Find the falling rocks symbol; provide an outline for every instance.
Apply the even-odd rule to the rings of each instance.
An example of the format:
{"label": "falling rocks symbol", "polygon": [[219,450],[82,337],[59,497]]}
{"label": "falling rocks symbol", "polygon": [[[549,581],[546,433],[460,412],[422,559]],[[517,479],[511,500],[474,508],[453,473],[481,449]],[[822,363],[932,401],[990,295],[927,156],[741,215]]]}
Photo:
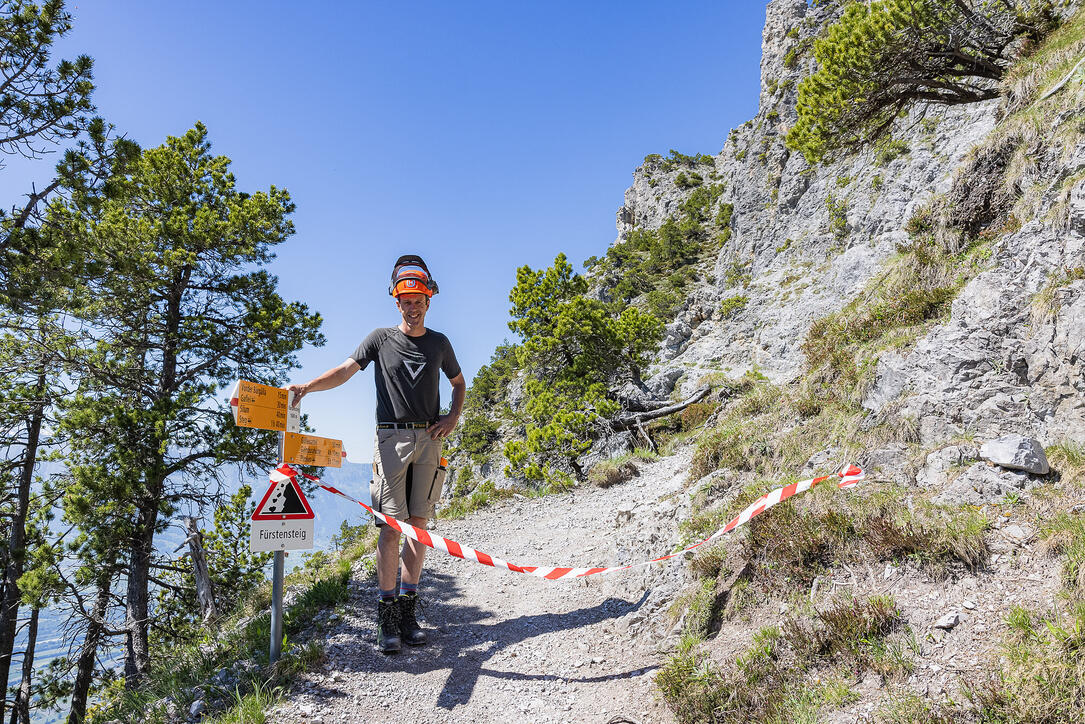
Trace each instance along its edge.
{"label": "falling rocks symbol", "polygon": [[260,512],[286,515],[303,513],[307,512],[305,507],[290,481],[280,482]]}

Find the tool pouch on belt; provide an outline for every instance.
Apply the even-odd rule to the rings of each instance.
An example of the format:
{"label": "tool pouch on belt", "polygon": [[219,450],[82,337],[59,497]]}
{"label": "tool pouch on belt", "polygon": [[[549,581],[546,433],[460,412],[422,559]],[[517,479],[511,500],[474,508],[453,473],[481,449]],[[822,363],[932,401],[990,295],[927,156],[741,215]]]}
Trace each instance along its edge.
{"label": "tool pouch on belt", "polygon": [[427,498],[430,505],[435,505],[439,500],[441,496],[444,484],[448,471],[448,459],[441,457],[437,468],[435,472],[433,481]]}

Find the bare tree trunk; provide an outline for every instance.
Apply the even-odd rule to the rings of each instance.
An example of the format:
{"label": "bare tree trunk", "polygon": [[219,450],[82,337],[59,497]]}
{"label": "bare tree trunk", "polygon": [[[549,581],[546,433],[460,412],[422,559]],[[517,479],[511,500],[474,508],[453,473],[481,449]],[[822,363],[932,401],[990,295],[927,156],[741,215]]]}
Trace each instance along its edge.
{"label": "bare tree trunk", "polygon": [[189,547],[189,555],[192,560],[198,601],[201,607],[204,622],[218,617],[213,588],[202,543],[202,535],[198,528],[198,520],[194,517],[189,517],[185,519],[185,524],[189,534],[185,542]]}
{"label": "bare tree trunk", "polygon": [[94,605],[88,625],[83,644],[77,663],[76,676],[71,697],[71,704],[67,724],[84,724],[90,687],[93,680],[98,650],[104,631],[104,621],[108,606],[111,584],[111,576],[103,576],[99,581]]}
{"label": "bare tree trunk", "polygon": [[33,671],[40,610],[37,606],[31,609],[27,638],[27,643],[22,663],[22,677],[11,714],[11,724],[30,724],[30,691]]}
{"label": "bare tree trunk", "polygon": [[[24,459],[16,493],[16,506],[11,520],[8,543],[8,560],[4,571],[3,597],[0,601],[0,681],[5,687],[9,677],[17,627],[17,623],[21,592],[17,582],[23,572],[25,556],[26,526],[31,486],[44,416],[45,373],[44,364],[39,372],[35,393],[38,398],[27,426],[27,440]],[[0,721],[3,721],[6,704],[6,696],[0,694]]]}
{"label": "bare tree trunk", "polygon": [[[149,593],[150,571],[156,522],[165,484],[166,470],[164,451],[170,444],[165,429],[155,432],[154,458],[147,460],[146,477],[147,490],[140,498],[139,516],[131,545],[131,558],[127,577],[126,612],[127,647],[125,661],[125,688],[131,690],[137,688],[144,682],[150,665],[149,644]],[[165,328],[162,334],[162,360],[156,393],[151,406],[160,410],[168,410],[176,393],[178,340],[180,326],[182,297],[192,272],[191,267],[185,267],[176,273],[173,286],[166,301]]]}
{"label": "bare tree trunk", "polygon": [[131,555],[127,578],[126,605],[126,625],[125,687],[129,690],[135,689],[144,682],[150,664],[149,647],[149,581],[155,523],[157,519],[157,504],[149,504],[145,502],[141,508],[131,547]]}

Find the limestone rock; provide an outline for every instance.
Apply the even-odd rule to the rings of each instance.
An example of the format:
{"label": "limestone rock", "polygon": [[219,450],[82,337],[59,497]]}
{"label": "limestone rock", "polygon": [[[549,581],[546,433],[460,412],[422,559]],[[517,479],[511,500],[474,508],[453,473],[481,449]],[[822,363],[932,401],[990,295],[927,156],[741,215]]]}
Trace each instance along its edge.
{"label": "limestone rock", "polygon": [[956,612],[950,612],[939,618],[933,625],[933,628],[949,630],[957,626],[960,621],[960,615]]}
{"label": "limestone rock", "polygon": [[921,486],[932,488],[941,488],[949,481],[950,473],[953,469],[977,460],[977,452],[975,448],[968,446],[949,446],[930,453],[927,457],[924,465],[917,474],[916,481]]}
{"label": "limestone rock", "polygon": [[662,399],[666,399],[674,389],[677,381],[685,372],[683,368],[679,367],[666,367],[655,374],[645,382],[646,388],[657,398]]}
{"label": "limestone rock", "polygon": [[834,468],[842,463],[839,458],[841,452],[836,448],[827,448],[812,455],[807,461],[799,474],[803,476],[817,473],[822,475],[834,471],[829,468]]}
{"label": "limestone rock", "polygon": [[983,505],[1002,501],[1007,494],[1019,492],[1027,488],[1031,479],[1025,474],[999,470],[984,463],[976,463],[965,470],[937,496],[933,500],[937,503],[955,505]]}
{"label": "limestone rock", "polygon": [[907,445],[900,443],[893,443],[884,447],[878,448],[860,456],[858,463],[867,473],[891,479],[899,483],[909,480],[910,456],[910,451]]}
{"label": "limestone rock", "polygon": [[1013,470],[1021,470],[1035,474],[1044,475],[1049,473],[1050,467],[1042,445],[1037,440],[1014,434],[1009,434],[984,443],[980,449],[980,456],[985,460],[992,462],[1001,467]]}

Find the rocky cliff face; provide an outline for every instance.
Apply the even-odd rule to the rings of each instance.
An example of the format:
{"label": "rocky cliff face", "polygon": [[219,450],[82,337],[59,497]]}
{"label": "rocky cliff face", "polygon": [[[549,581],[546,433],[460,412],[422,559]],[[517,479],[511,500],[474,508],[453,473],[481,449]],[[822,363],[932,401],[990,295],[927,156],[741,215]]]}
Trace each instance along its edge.
{"label": "rocky cliff face", "polygon": [[[812,39],[834,11],[809,7],[804,0],[774,0],[768,4],[761,71],[760,109],[754,119],[732,132],[705,174],[726,187],[720,202],[734,204],[733,234],[720,251],[710,283],[700,284],[668,331],[653,382],[659,388],[678,378],[683,392],[691,391],[701,374],[719,370],[735,377],[754,367],[778,384],[794,381],[803,374],[805,361],[801,346],[813,322],[838,310],[873,285],[908,238],[907,221],[939,195],[960,199],[983,148],[1010,134],[999,123],[1007,111],[1000,101],[929,111],[901,122],[892,145],[862,153],[833,164],[814,168],[784,146],[783,135],[795,119],[796,83],[809,71]],[[1085,263],[1085,182],[1076,181],[1085,169],[1085,144],[1064,147],[1057,136],[1033,130],[1024,169],[1015,169],[1015,203],[1028,200],[1029,216],[993,239],[984,270],[960,290],[949,316],[913,345],[882,352],[863,406],[877,415],[894,404],[893,413],[915,421],[922,447],[931,448],[958,436],[989,438],[1008,431],[1029,435],[1048,443],[1085,435],[1085,360],[1085,282],[1059,279]],[[690,194],[673,182],[680,170],[664,170],[656,160],[637,168],[618,215],[618,244],[634,227],[657,228]],[[720,310],[723,300],[744,297],[744,307]],[[1037,310],[1037,296],[1046,297],[1046,309]],[[1081,82],[1076,81],[1063,93],[1077,93]],[[1069,122],[1070,112],[1053,124]]]}

